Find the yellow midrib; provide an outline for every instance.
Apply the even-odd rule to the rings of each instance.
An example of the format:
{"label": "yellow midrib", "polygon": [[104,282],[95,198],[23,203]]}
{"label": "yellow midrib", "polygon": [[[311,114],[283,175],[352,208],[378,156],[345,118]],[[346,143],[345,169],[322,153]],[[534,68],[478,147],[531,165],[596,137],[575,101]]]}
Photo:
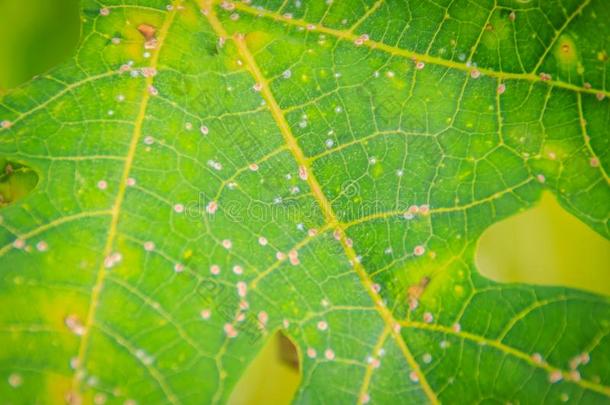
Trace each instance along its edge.
{"label": "yellow midrib", "polygon": [[[335,228],[339,240],[348,259],[352,265],[365,289],[373,301],[376,309],[392,335],[412,370],[418,375],[421,387],[431,403],[438,404],[438,399],[427,381],[418,364],[400,334],[394,327],[398,324],[391,313],[383,304],[382,298],[374,291],[373,284],[366,271],[360,263],[357,254],[348,241],[346,235],[320,185],[311,169],[309,161],[303,153],[270,89],[269,83],[262,73],[247,46],[243,36],[237,35],[233,38],[240,55],[244,60],[246,67],[260,87],[261,94],[265,100],[274,119],[289,149],[296,161],[307,173],[306,181],[311,189],[312,195],[320,207],[328,227]],[[210,24],[219,37],[228,38],[228,34],[216,16],[211,2],[203,2],[202,6]]]}
{"label": "yellow midrib", "polygon": [[[491,69],[471,66],[466,64],[433,56],[426,54],[422,54],[369,39],[360,46],[381,50],[392,55],[399,56],[434,65],[441,66],[470,73],[476,69],[481,75],[496,78],[503,80],[518,80],[534,82],[543,82],[549,85],[574,91],[592,94],[601,94],[610,98],[610,91],[603,89],[587,88],[558,80],[549,80],[543,81],[540,75],[533,73],[524,73],[502,72]],[[277,21],[306,29],[313,27],[313,31],[322,33],[351,42],[353,42],[360,37],[352,33],[323,26],[319,24],[310,23],[300,19],[288,18],[284,16],[268,10],[256,8],[241,2],[234,2],[236,9],[258,16],[262,16]],[[581,7],[573,14],[572,18],[580,12],[585,7]]]}
{"label": "yellow midrib", "polygon": [[[454,212],[464,211],[498,199],[534,181],[533,177],[527,177],[522,181],[507,188],[479,200],[475,200],[469,203],[457,206],[440,207],[436,208],[431,208],[426,215],[435,215]],[[342,226],[347,229],[356,225],[375,220],[397,217],[404,215],[406,210],[394,210],[375,213],[346,222],[342,222]]]}
{"label": "yellow midrib", "polygon": [[584,379],[576,380],[570,376],[570,373],[552,366],[545,362],[537,363],[530,355],[503,343],[499,340],[490,339],[476,334],[464,331],[456,331],[449,327],[438,324],[432,324],[416,321],[402,321],[401,325],[408,328],[433,331],[454,336],[477,343],[477,344],[492,347],[502,352],[513,356],[522,360],[535,367],[543,369],[548,372],[558,371],[562,373],[562,378],[579,386],[610,397],[610,388],[601,384]]}
{"label": "yellow midrib", "polygon": [[[359,405],[366,403],[365,396],[368,395],[368,391],[375,367],[372,361],[367,364],[364,377],[359,390],[359,394],[358,398],[357,403]],[[373,358],[379,358],[379,352],[383,347],[387,339],[391,332],[391,328],[386,325],[373,348],[371,356]]]}
{"label": "yellow midrib", "polygon": [[[91,328],[95,321],[95,316],[106,275],[105,260],[112,252],[116,236],[121,209],[127,186],[127,182],[132,166],[139,141],[142,134],[142,129],[146,116],[147,107],[151,96],[149,88],[154,83],[154,75],[148,75],[145,80],[144,89],[127,154],[116,197],[111,210],[111,221],[95,283],[92,290],[87,317],[84,325],[85,331],[80,341],[77,359],[77,370],[83,368],[90,340]],[[157,47],[150,58],[150,68],[156,69],[161,49],[170,27],[173,22],[181,0],[176,0],[168,14],[157,36]],[[179,402],[167,385],[161,383],[161,387],[170,403],[174,404]],[[80,379],[75,371],[72,383],[73,391],[78,394],[80,393]]]}

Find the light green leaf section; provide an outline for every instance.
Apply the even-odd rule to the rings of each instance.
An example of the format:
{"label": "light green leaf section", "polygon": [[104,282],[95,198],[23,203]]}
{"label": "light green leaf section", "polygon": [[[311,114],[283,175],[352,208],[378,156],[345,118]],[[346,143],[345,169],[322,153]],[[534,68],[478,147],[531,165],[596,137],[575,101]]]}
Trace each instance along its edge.
{"label": "light green leaf section", "polygon": [[545,189],[555,194],[563,207],[608,239],[609,235],[610,191],[608,180],[610,107],[607,90],[610,9],[604,0],[434,0],[317,0],[232,2],[82,1],[82,41],[72,59],[0,99],[0,159],[38,175],[36,187],[0,208],[0,398],[7,403],[93,403],[186,404],[226,402],[243,371],[273,332],[281,329],[298,346],[303,379],[294,400],[298,403],[610,403],[610,303],[608,298],[568,289],[494,283],[480,276],[472,263],[478,237],[494,222],[532,206]]}

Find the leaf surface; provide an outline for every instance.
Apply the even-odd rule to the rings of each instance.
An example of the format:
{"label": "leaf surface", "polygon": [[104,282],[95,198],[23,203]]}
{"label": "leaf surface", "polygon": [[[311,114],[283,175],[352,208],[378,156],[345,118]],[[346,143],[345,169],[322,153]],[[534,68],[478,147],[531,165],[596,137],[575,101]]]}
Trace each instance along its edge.
{"label": "leaf surface", "polygon": [[82,0],[82,40],[74,58],[0,99],[0,159],[37,173],[37,185],[0,209],[1,369],[7,383],[0,385],[1,396],[13,402],[210,403],[225,402],[244,369],[275,330],[282,330],[298,346],[303,380],[294,401],[306,403],[462,403],[485,402],[520,403],[607,403],[610,399],[610,304],[608,298],[565,288],[495,283],[480,276],[472,263],[477,240],[487,226],[536,204],[543,189],[555,193],[562,206],[605,237],[609,237],[610,189],[608,181],[610,106],[606,87],[610,10],[603,0],[569,1],[294,1],[217,2],[109,1],[104,4]]}

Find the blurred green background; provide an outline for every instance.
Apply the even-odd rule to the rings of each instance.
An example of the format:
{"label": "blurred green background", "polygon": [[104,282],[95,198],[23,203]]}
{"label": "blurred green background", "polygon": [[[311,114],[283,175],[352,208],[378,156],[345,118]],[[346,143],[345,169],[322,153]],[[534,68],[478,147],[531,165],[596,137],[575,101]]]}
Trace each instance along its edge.
{"label": "blurred green background", "polygon": [[[610,242],[600,236],[562,209],[551,195],[545,194],[538,206],[493,226],[481,238],[476,259],[480,272],[498,281],[570,286],[610,296]],[[78,41],[79,27],[78,0],[0,0],[0,94],[47,70],[68,57],[74,50]],[[250,365],[231,398],[232,404],[288,403],[299,382],[297,355],[288,340],[277,333],[268,343],[254,362]]]}
{"label": "blurred green background", "polygon": [[0,92],[15,86],[44,71],[69,56],[78,42],[79,32],[79,19],[78,0],[0,0]]}

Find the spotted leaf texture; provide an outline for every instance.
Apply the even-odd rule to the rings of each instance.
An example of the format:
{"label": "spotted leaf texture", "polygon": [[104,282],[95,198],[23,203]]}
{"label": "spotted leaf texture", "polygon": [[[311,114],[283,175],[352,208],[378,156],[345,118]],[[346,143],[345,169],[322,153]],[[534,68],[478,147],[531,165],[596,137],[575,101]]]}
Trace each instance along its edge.
{"label": "spotted leaf texture", "polygon": [[302,380],[294,399],[296,403],[610,403],[610,303],[608,298],[570,289],[493,282],[478,274],[473,259],[478,238],[489,225],[534,205],[545,189],[554,194],[564,208],[603,236],[609,237],[610,188],[608,183],[610,106],[606,78],[610,72],[610,8],[605,0],[318,0],[231,2],[138,0],[82,1],[82,42],[71,60],[2,97],[0,104],[0,153],[7,178],[23,170],[35,184],[2,202],[0,229],[0,399],[9,403],[62,403],[190,404],[226,402],[244,370],[274,331],[281,330],[298,346]]}

